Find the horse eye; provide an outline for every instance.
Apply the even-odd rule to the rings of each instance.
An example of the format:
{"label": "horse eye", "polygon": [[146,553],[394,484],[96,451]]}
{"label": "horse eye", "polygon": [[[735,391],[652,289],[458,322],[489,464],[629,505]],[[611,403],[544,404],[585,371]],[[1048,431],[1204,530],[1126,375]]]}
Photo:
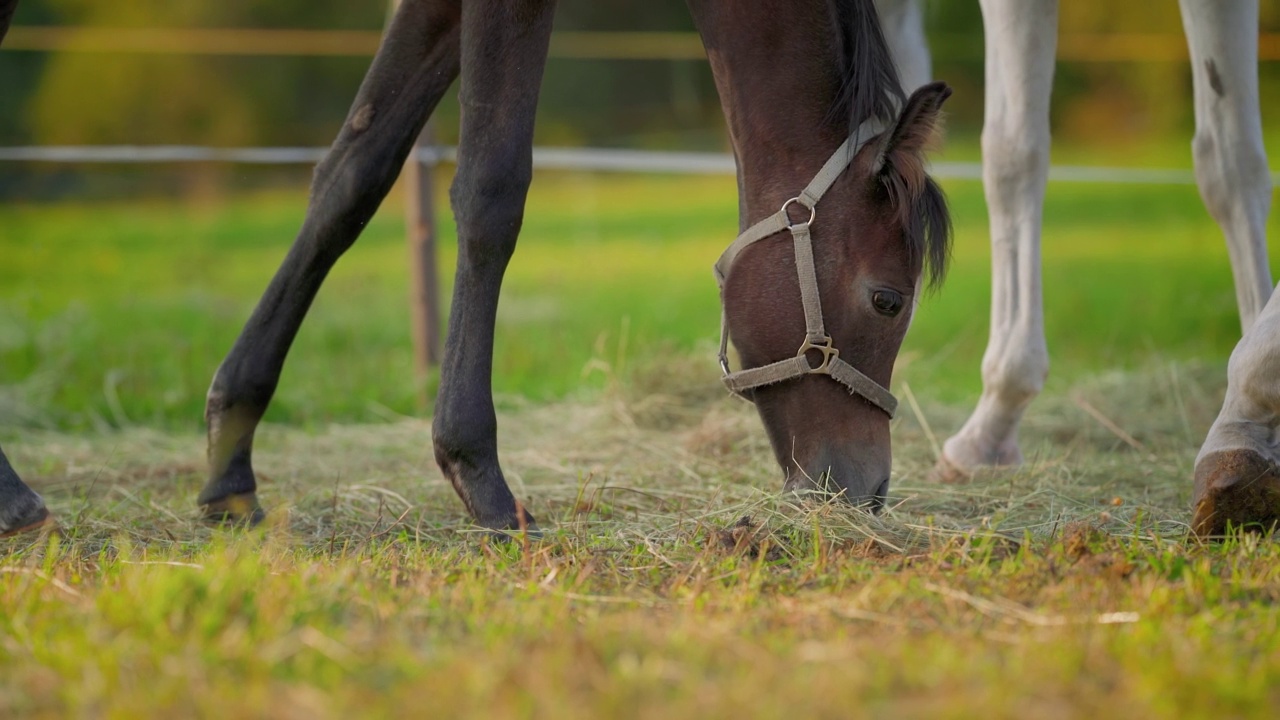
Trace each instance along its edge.
{"label": "horse eye", "polygon": [[872,295],[872,303],[876,310],[882,314],[889,316],[896,316],[901,310],[904,304],[903,297],[897,292],[890,290],[877,290]]}

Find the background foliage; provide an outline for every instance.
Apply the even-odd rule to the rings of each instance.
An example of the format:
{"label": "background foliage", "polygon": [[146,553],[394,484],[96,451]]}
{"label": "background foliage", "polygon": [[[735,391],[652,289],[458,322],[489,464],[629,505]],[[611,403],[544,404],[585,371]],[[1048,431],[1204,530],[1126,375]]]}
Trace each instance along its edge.
{"label": "background foliage", "polygon": [[[0,55],[0,86],[6,87],[0,121],[0,143],[179,143],[225,145],[327,145],[368,63],[364,57],[228,57],[122,54],[6,52]],[[539,143],[711,149],[723,148],[722,124],[708,66],[703,61],[552,60],[548,68],[538,130]],[[1154,59],[1118,62],[1061,62],[1056,76],[1053,123],[1059,140],[1105,144],[1118,149],[1176,139],[1182,148],[1192,129],[1191,84],[1186,62]],[[14,24],[104,27],[381,29],[387,6],[377,2],[274,0],[92,2],[88,0],[22,0]],[[977,2],[928,2],[927,24],[934,48],[935,74],[958,88],[949,105],[953,137],[973,137],[980,127],[982,99],[982,22]],[[1061,4],[1061,34],[1154,35],[1177,37],[1183,32],[1176,2],[1115,3],[1102,0],[1077,0]],[[556,21],[559,30],[692,31],[683,0],[563,0]],[[1265,115],[1273,116],[1280,98],[1280,70],[1268,61],[1260,66]],[[451,98],[442,107],[437,125],[442,141],[454,139],[456,110]],[[1280,1],[1262,0],[1262,31],[1280,30]]]}

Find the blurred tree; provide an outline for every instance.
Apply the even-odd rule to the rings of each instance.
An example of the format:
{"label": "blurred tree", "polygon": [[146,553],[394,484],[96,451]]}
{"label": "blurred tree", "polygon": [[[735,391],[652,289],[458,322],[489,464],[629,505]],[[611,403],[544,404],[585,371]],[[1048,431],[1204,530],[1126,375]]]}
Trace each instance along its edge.
{"label": "blurred tree", "polygon": [[[57,143],[326,144],[333,137],[369,61],[363,57],[226,57],[137,54],[3,52],[0,57],[0,143]],[[701,149],[723,149],[723,125],[709,68],[701,61],[551,59],[542,94],[536,141],[546,143]],[[1057,71],[1053,109],[1054,133],[1059,140],[1127,146],[1138,140],[1166,142],[1172,137],[1189,138],[1192,121],[1189,72],[1185,62],[1156,61],[1094,62],[1062,61]],[[98,0],[21,0],[15,24],[81,27],[202,27],[380,29],[385,22],[386,4],[367,0],[137,0],[109,3]],[[957,88],[949,104],[951,136],[960,141],[976,137],[982,123],[982,17],[976,0],[927,0],[927,25],[935,56],[935,74]],[[685,0],[561,0],[556,22],[559,31],[692,31]],[[1176,2],[1119,3],[1109,0],[1072,0],[1060,3],[1063,33],[1182,35]],[[1266,61],[1260,68],[1265,114],[1280,112],[1280,64]],[[442,142],[456,140],[456,103],[448,96],[439,110],[438,132]],[[1280,25],[1280,0],[1261,0],[1262,27],[1274,32]]]}
{"label": "blurred tree", "polygon": [[[299,58],[278,58],[268,63],[242,58],[216,58],[182,55],[60,53],[49,58],[39,88],[27,110],[33,138],[40,143],[194,143],[220,145],[256,144],[284,139],[272,129],[282,124],[295,130],[299,117],[309,115],[317,88],[336,86],[349,99],[368,61],[358,58],[321,61]],[[380,28],[385,10],[373,3],[349,3],[338,0],[232,0],[216,3],[205,0],[133,0],[128,3],[103,3],[92,0],[45,0],[62,24],[86,27],[353,27]],[[342,111],[329,110],[327,120],[341,122]]]}

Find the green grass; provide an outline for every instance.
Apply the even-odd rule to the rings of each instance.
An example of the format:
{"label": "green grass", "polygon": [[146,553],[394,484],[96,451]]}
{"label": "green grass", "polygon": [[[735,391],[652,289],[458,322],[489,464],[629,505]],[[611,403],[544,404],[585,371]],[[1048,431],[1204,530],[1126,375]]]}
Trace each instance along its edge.
{"label": "green grass", "polygon": [[[223,534],[196,521],[192,501],[203,479],[200,419],[206,383],[286,248],[302,213],[302,197],[284,192],[212,203],[67,204],[0,208],[0,443],[60,520],[60,533],[0,540],[0,717],[776,717],[1271,717],[1280,697],[1280,546],[1252,535],[1204,546],[1186,538],[1192,460],[1222,398],[1224,361],[1238,331],[1225,249],[1191,188],[1052,185],[1046,210],[1045,281],[1053,380],[1023,422],[1024,468],[945,486],[929,480],[935,441],[960,426],[973,400],[987,321],[989,258],[979,185],[949,183],[959,236],[954,270],[945,288],[921,307],[895,377],[914,397],[895,422],[891,510],[879,517],[778,495],[778,470],[752,408],[723,396],[712,360],[718,310],[709,267],[735,228],[733,186],[724,179],[597,177],[555,173],[539,179],[502,303],[496,367],[503,466],[514,490],[547,530],[542,542],[501,544],[476,533],[432,456],[409,367],[404,251],[399,207],[387,208],[331,277],[297,343],[254,453],[269,520],[263,533]],[[454,258],[452,230],[442,227],[443,265]]]}
{"label": "green grass", "polygon": [[[424,420],[307,429],[269,424],[261,430],[255,457],[272,514],[265,532],[240,535],[215,532],[195,521],[191,501],[201,481],[200,435],[133,428],[103,434],[21,430],[9,451],[63,521],[63,535],[0,540],[0,715],[7,717],[603,717],[636,718],[773,717],[1028,717],[1165,718],[1272,717],[1280,696],[1280,545],[1251,536],[1205,546],[1186,539],[1190,462],[1223,388],[1220,370],[1165,362],[1135,372],[1098,375],[1042,398],[1029,412],[1022,440],[1031,462],[1019,471],[981,475],[966,486],[938,486],[924,476],[934,458],[925,431],[951,432],[968,408],[929,400],[895,421],[893,509],[878,519],[835,504],[798,506],[778,492],[779,474],[751,409],[714,391],[714,371],[663,374],[660,365],[638,370],[631,388],[614,386],[588,401],[531,404],[500,413],[507,475],[548,532],[542,542],[497,544],[473,532],[447,482],[432,468]],[[1081,400],[1133,436],[1134,448],[1085,414]]]}
{"label": "green grass", "polygon": [[[302,193],[282,192],[210,203],[152,202],[4,206],[0,210],[0,413],[4,425],[76,429],[141,425],[179,429],[199,428],[207,383],[286,250],[305,210]],[[606,382],[602,361],[615,377],[626,377],[625,367],[676,354],[711,360],[718,319],[715,285],[708,269],[736,228],[736,194],[728,178],[676,178],[544,173],[535,182],[520,246],[508,274],[500,311],[494,383],[499,396],[544,401],[597,390]],[[1225,360],[1239,332],[1224,242],[1191,188],[1054,184],[1045,211],[1045,291],[1053,382],[1066,382],[1106,368],[1139,368],[1155,358]],[[423,389],[413,381],[408,335],[407,281],[401,211],[393,198],[331,275],[295,345],[268,419],[289,423],[366,422],[418,411]],[[989,255],[980,185],[974,182],[948,182],[958,237],[954,269],[943,290],[925,301],[910,332],[895,381],[908,381],[917,394],[957,401],[978,391],[978,365],[985,342],[989,297]],[[440,260],[447,294],[455,250],[452,225],[443,215]]]}
{"label": "green grass", "polygon": [[320,554],[246,540],[177,556],[123,545],[100,557],[54,547],[16,557],[25,571],[2,585],[6,697],[0,697],[6,717],[557,717],[581,718],[810,717],[1268,717],[1277,702],[1277,548],[1242,544],[1202,551],[1110,540],[1084,532],[1006,556],[979,540],[904,558],[876,559],[857,546],[832,547],[817,557],[787,562],[699,547],[693,536],[683,552],[556,542],[527,553],[500,548],[438,549],[385,540]]}

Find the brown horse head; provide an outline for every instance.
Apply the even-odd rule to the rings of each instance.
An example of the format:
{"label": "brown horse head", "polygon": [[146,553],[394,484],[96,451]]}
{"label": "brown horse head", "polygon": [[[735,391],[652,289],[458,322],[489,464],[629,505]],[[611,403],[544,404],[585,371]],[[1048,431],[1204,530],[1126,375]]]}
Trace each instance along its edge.
{"label": "brown horse head", "polygon": [[[843,360],[882,387],[888,387],[894,363],[911,319],[918,287],[939,280],[946,264],[949,220],[941,190],[924,172],[923,151],[933,132],[940,105],[950,92],[943,84],[924,87],[911,97],[896,124],[867,143],[853,159],[843,181],[816,206],[811,230],[815,273],[825,329]],[[853,501],[878,503],[887,490],[890,470],[889,414],[884,409],[824,374],[811,374],[748,390],[758,409],[790,489],[814,487],[843,492]],[[743,251],[728,274],[723,295],[729,332],[744,367],[754,368],[794,356],[805,339],[806,319],[802,305],[798,266],[789,233],[780,233]],[[822,359],[812,350],[809,364],[816,367]]]}
{"label": "brown horse head", "polygon": [[[888,488],[891,462],[889,423],[893,403],[873,399],[888,384],[920,290],[942,279],[950,252],[950,221],[942,191],[926,173],[924,152],[936,134],[941,107],[951,90],[942,82],[924,86],[904,101],[870,2],[786,4],[794,22],[767,23],[736,3],[730,12],[691,2],[711,58],[739,164],[740,206],[744,228],[774,213],[809,184],[829,155],[850,132],[866,134],[872,123],[886,128],[866,139],[814,209],[810,243],[824,333],[844,361],[869,382],[873,392],[858,392],[827,374],[797,374],[742,391],[757,407],[789,489],[817,488],[840,493],[853,502],[880,507]],[[760,368],[796,357],[814,327],[802,301],[801,278],[807,274],[791,233],[782,230],[742,248],[725,271],[722,299],[728,331],[744,369]],[[742,50],[752,42],[777,47],[778,56]],[[790,222],[804,224],[810,211],[791,203]],[[807,368],[824,362],[816,350],[807,351]],[[824,23],[831,33],[812,32]]]}

